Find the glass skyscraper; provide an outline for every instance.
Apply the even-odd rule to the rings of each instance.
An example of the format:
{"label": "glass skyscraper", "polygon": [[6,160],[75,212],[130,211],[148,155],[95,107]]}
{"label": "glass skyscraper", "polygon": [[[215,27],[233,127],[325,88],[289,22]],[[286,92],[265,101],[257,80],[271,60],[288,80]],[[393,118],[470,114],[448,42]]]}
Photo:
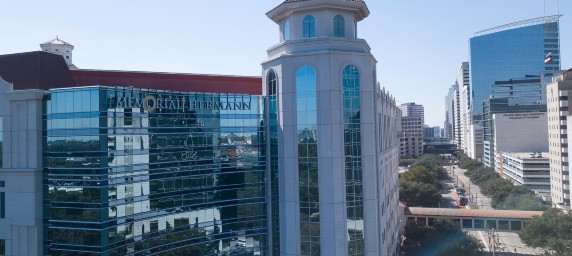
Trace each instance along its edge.
{"label": "glass skyscraper", "polygon": [[470,70],[472,94],[471,108],[474,116],[480,116],[483,111],[482,107],[484,101],[488,100],[493,93],[493,87],[497,81],[505,81],[530,76],[539,76],[542,71],[560,71],[559,23],[560,15],[555,15],[517,22],[478,32],[470,40]]}

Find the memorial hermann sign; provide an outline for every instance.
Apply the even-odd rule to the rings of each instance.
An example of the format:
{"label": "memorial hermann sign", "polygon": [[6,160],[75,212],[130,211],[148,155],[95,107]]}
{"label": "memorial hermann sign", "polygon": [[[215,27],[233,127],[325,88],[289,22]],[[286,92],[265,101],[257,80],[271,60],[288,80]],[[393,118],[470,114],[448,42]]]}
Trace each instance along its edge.
{"label": "memorial hermann sign", "polygon": [[217,101],[193,100],[193,96],[185,97],[172,97],[174,96],[164,97],[151,95],[147,95],[142,98],[136,97],[126,97],[118,98],[116,104],[115,108],[143,108],[148,112],[152,112],[158,109],[175,110],[184,110],[186,109],[190,111],[197,110],[251,110],[251,102],[235,102]]}

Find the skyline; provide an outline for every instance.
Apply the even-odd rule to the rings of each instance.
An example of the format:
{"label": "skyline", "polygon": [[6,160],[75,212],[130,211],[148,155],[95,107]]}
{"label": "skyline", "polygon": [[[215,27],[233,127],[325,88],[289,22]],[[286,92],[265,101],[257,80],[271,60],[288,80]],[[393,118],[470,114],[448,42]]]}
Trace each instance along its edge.
{"label": "skyline", "polygon": [[[74,45],[74,62],[79,68],[234,75],[259,76],[262,69],[260,64],[266,57],[266,49],[278,42],[278,26],[264,15],[282,1],[261,1],[248,0],[226,3],[222,6],[198,1],[171,4],[166,7],[162,4],[143,0],[137,5],[107,1],[93,3],[81,3],[65,0],[55,5],[48,3],[33,4],[39,8],[29,9],[30,1],[12,2],[5,4],[5,20],[11,21],[0,27],[0,33],[8,36],[9,40],[0,45],[0,54],[7,54],[40,50],[39,44],[57,37]],[[475,3],[408,3],[384,1],[366,1],[371,12],[369,17],[358,25],[358,36],[367,40],[378,63],[378,81],[397,99],[398,103],[414,102],[424,105],[426,125],[443,127],[445,112],[444,99],[448,89],[455,81],[458,69],[462,61],[469,61],[468,40],[478,31],[514,22],[558,13],[557,1],[546,0],[546,13],[542,1],[526,1],[508,0],[501,3],[490,0]],[[559,12],[564,15],[560,20],[562,69],[572,68],[572,56],[568,50],[572,36],[572,18],[568,17],[572,7],[572,2],[561,1]]]}

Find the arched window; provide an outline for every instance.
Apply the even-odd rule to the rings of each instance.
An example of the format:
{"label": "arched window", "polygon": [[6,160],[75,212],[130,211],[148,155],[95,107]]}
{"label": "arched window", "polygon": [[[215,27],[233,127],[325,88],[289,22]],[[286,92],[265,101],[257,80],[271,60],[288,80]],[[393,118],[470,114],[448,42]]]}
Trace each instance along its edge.
{"label": "arched window", "polygon": [[345,21],[342,15],[336,15],[334,18],[334,36],[339,37],[345,37]]}
{"label": "arched window", "polygon": [[315,37],[315,19],[313,16],[309,15],[305,17],[303,21],[303,36],[304,38],[308,38]]}
{"label": "arched window", "polygon": [[288,20],[286,20],[283,25],[283,34],[284,40],[290,40],[290,25]]}
{"label": "arched window", "polygon": [[[354,65],[347,65],[342,72],[343,90],[343,97],[344,143],[346,186],[347,212],[347,219],[357,223],[363,222],[364,216],[363,211],[364,199],[363,190],[363,175],[361,142],[362,140],[361,136],[360,95],[360,77],[359,70]],[[364,248],[364,231],[363,226],[353,225],[347,225],[348,232],[352,232],[359,231],[354,235],[348,237],[348,246],[349,250],[358,252]]]}
{"label": "arched window", "polygon": [[271,96],[272,95],[276,95],[277,93],[277,77],[275,71],[271,69],[268,74],[267,81],[267,86],[268,92],[267,94]]}
{"label": "arched window", "polygon": [[316,86],[316,72],[311,66],[302,66],[296,73],[296,93],[297,139],[298,154],[300,209],[300,232],[302,237],[312,237],[315,239],[303,239],[301,242],[301,255],[320,255],[320,222],[319,218],[313,216],[319,215],[319,187],[318,174],[319,170],[318,161],[317,101]]}

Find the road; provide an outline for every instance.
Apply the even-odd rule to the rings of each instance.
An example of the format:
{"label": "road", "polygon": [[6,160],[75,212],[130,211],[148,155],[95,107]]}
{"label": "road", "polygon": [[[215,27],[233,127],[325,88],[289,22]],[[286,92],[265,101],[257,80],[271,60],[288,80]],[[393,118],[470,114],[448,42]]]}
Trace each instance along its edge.
{"label": "road", "polygon": [[[478,207],[478,209],[482,209],[495,210],[491,205],[491,199],[481,194],[480,188],[472,183],[471,183],[469,179],[465,174],[466,170],[459,168],[456,166],[446,166],[444,167],[448,172],[449,176],[458,184],[465,189],[467,193],[466,196],[470,199],[472,204]],[[494,232],[498,235],[497,240],[496,251],[497,251],[496,255],[543,255],[544,251],[528,247],[523,244],[517,233],[509,232]],[[470,234],[477,238],[481,239],[489,251],[490,246],[487,232],[479,231],[471,231]]]}

